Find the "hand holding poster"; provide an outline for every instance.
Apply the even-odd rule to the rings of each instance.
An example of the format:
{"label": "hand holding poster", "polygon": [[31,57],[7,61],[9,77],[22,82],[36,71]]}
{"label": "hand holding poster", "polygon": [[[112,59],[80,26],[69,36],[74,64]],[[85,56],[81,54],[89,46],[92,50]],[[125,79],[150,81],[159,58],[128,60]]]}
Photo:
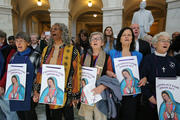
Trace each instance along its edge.
{"label": "hand holding poster", "polygon": [[42,79],[41,83],[40,98],[39,103],[49,104],[58,105],[62,105],[63,103],[64,96],[65,82],[65,75],[64,66],[60,65],[55,65],[43,64],[42,69]]}
{"label": "hand holding poster", "polygon": [[137,58],[136,56],[130,56],[128,57],[115,58],[114,60],[115,70],[115,72],[120,83],[121,93],[123,95],[130,95],[137,94],[141,93],[141,90],[139,86],[138,88],[139,78],[139,71],[138,67]]}
{"label": "hand holding poster", "polygon": [[23,101],[25,96],[26,79],[26,69],[27,65],[25,64],[8,64],[7,78],[6,83],[6,89],[4,97],[7,100],[18,100]]}
{"label": "hand holding poster", "polygon": [[157,103],[159,116],[159,120],[180,120],[180,88],[180,77],[176,77],[178,78],[156,78],[156,89]]}
{"label": "hand holding poster", "polygon": [[91,91],[91,90],[95,88],[96,79],[97,73],[97,68],[88,67],[84,67],[83,65],[82,70],[81,84],[82,86],[81,97],[80,99],[81,103],[85,104],[92,105],[98,101],[102,99],[100,95],[95,95],[95,97]]}

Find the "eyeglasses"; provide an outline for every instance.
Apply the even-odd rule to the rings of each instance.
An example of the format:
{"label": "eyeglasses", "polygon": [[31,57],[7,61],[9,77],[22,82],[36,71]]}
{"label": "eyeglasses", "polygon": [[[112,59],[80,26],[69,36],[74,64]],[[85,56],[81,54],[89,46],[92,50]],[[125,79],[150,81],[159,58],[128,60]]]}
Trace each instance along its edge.
{"label": "eyeglasses", "polygon": [[165,43],[166,42],[171,43],[171,40],[169,40],[161,39],[157,41]]}
{"label": "eyeglasses", "polygon": [[23,40],[15,40],[15,43],[25,43],[27,41]]}
{"label": "eyeglasses", "polygon": [[97,41],[103,40],[99,37],[95,38],[91,38],[91,42],[92,41],[98,40]]}

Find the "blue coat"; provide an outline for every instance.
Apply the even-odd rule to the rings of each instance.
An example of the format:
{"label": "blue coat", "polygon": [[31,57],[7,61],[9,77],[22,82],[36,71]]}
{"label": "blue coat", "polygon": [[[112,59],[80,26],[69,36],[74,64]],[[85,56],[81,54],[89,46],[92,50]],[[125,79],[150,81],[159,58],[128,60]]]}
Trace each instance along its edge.
{"label": "blue coat", "polygon": [[[112,49],[109,53],[110,56],[112,61],[113,71],[115,71],[114,62],[114,58],[117,58],[122,57],[122,52],[120,51],[118,51],[114,49]],[[131,54],[133,56],[137,56],[138,65],[140,65],[140,63],[142,59],[143,55],[139,52],[135,51],[132,51]]]}

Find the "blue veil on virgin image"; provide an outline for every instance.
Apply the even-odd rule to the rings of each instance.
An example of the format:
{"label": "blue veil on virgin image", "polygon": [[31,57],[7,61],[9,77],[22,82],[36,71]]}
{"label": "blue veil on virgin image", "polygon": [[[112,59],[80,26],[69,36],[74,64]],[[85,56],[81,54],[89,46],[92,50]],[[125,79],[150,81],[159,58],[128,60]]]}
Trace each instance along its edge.
{"label": "blue veil on virgin image", "polygon": [[[170,91],[166,90],[164,91],[163,91],[161,95],[166,94],[167,96],[170,100],[169,104],[168,102],[167,104],[166,101],[163,97],[163,101],[160,106],[159,113],[159,120],[180,120],[180,103],[176,102],[174,98],[172,93]],[[170,113],[167,107],[170,107],[171,111]]]}
{"label": "blue veil on virgin image", "polygon": [[122,70],[122,74],[124,70],[125,71],[131,76],[132,80],[131,83],[132,87],[131,91],[130,89],[128,94],[128,92],[124,92],[129,90],[125,90],[128,89],[127,86],[127,82],[125,76],[123,79],[120,84],[121,94],[123,95],[132,94],[136,94],[141,92],[140,86],[139,88],[138,86],[139,80],[134,76],[132,70],[128,68],[126,68]]}
{"label": "blue veil on virgin image", "polygon": [[[54,77],[50,77],[47,79],[47,83],[48,85],[48,80],[52,80],[54,84],[55,88],[52,89],[52,87],[51,89],[49,84],[48,87],[45,88],[42,93],[40,97],[40,101],[38,102],[42,103],[51,104],[58,105],[62,105],[63,103],[64,93],[61,88],[58,87],[58,83],[56,78]],[[50,94],[51,90],[53,90],[53,94],[51,97]]]}
{"label": "blue veil on virgin image", "polygon": [[[11,82],[12,82],[12,78],[15,78],[16,79],[18,84],[16,85],[15,85],[12,83],[9,87],[7,90],[6,94],[4,96],[5,99],[8,100],[24,100],[25,94],[25,90],[24,86],[20,83],[20,79],[18,75],[13,75],[11,78]],[[14,89],[15,92],[13,92]]]}

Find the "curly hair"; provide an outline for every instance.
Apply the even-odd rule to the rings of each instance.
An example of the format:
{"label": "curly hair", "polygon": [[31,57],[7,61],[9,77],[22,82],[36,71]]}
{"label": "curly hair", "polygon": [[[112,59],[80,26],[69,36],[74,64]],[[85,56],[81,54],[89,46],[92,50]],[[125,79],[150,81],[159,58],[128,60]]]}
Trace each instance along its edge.
{"label": "curly hair", "polygon": [[67,26],[63,23],[55,23],[54,25],[58,26],[61,31],[62,31],[61,38],[63,41],[63,43],[68,44],[70,44],[70,40],[69,33]]}

